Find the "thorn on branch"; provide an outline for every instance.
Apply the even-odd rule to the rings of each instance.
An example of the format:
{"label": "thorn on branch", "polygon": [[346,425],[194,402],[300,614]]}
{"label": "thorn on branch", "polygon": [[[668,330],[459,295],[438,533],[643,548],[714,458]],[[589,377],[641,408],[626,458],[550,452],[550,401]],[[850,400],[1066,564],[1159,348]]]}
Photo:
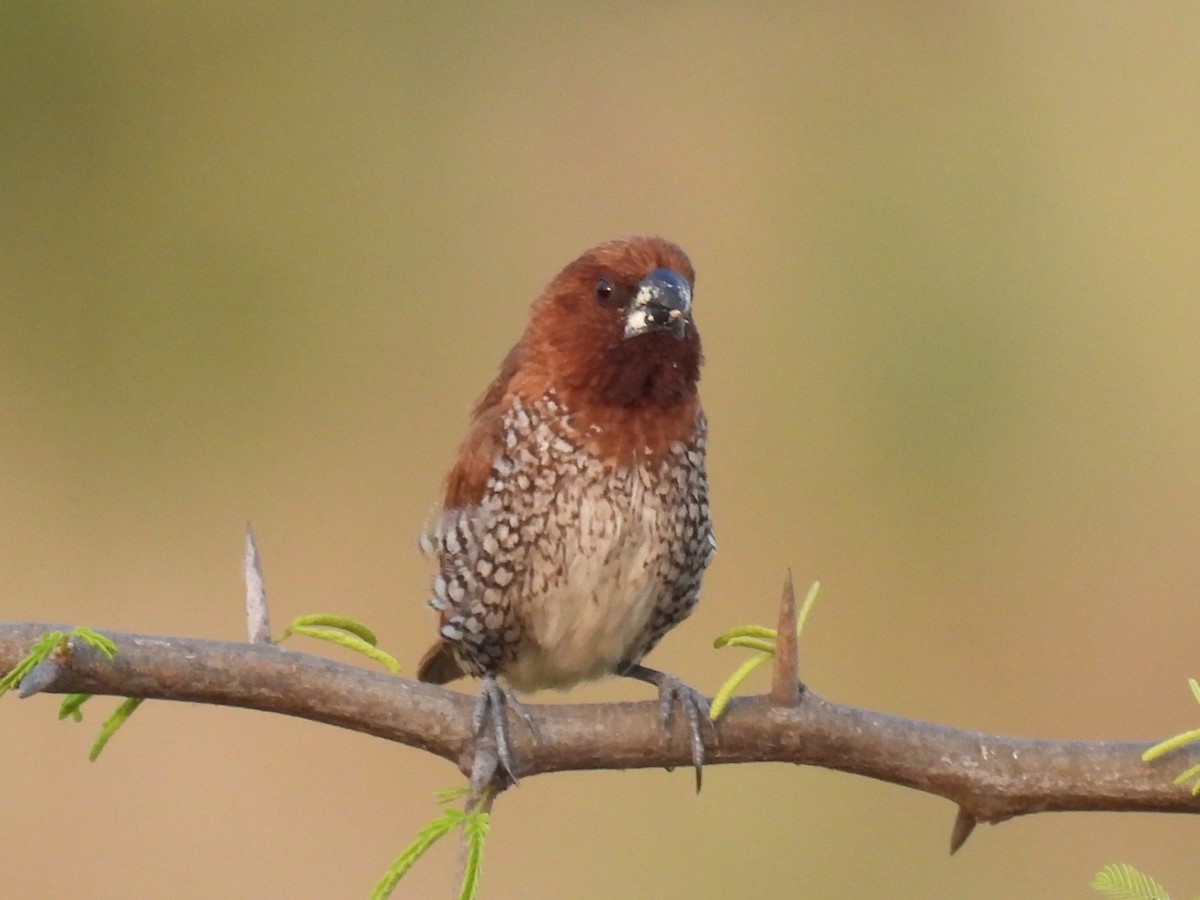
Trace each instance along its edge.
{"label": "thorn on branch", "polygon": [[261,561],[251,525],[247,522],[244,561],[244,577],[246,589],[246,609],[248,636],[249,643],[271,643],[269,616]]}
{"label": "thorn on branch", "polygon": [[67,668],[60,653],[56,651],[39,662],[22,678],[17,693],[19,698],[24,699],[53,688],[65,672]]}
{"label": "thorn on branch", "polygon": [[800,690],[798,653],[797,609],[792,576],[789,569],[783,585],[774,657],[771,697],[772,705],[779,707],[794,707],[799,704]]}
{"label": "thorn on branch", "polygon": [[954,854],[962,847],[973,831],[978,823],[977,818],[964,807],[960,806],[957,811],[956,817],[952,829],[950,844],[950,855]]}

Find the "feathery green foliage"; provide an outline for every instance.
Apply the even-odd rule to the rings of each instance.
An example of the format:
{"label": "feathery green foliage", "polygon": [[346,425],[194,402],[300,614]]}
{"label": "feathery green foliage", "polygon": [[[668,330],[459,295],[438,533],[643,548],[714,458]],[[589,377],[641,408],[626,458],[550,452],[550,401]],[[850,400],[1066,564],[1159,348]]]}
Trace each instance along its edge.
{"label": "feathery green foliage", "polygon": [[[484,843],[488,829],[490,817],[488,813],[447,808],[419,832],[417,838],[392,864],[370,895],[370,900],[386,900],[407,872],[438,841],[457,827],[461,826],[467,843],[466,849],[467,857],[459,896],[460,900],[475,900],[478,891]],[[467,793],[466,788],[455,788],[437,792],[436,801],[443,807]]]}
{"label": "feathery green foliage", "polygon": [[1152,878],[1139,871],[1129,864],[1121,863],[1106,865],[1094,878],[1091,885],[1095,890],[1111,900],[1171,900],[1166,890]]}
{"label": "feathery green foliage", "polygon": [[112,640],[97,632],[84,626],[78,626],[67,635],[68,639],[77,638],[105,656],[107,660],[112,660],[117,651],[116,645]]}
{"label": "feathery green foliage", "polygon": [[51,631],[40,636],[26,656],[17,662],[14,666],[0,681],[0,696],[20,684],[21,680],[39,663],[45,659],[61,645],[65,643],[65,633],[58,631]]}
{"label": "feathery green foliage", "polygon": [[[89,628],[80,625],[69,632],[53,631],[41,635],[31,650],[0,682],[0,695],[18,684],[38,664],[57,652],[67,652],[69,640],[76,639],[96,650],[111,661],[118,650],[112,640]],[[98,736],[89,753],[89,760],[94,761],[114,734],[143,701],[139,698],[127,698],[104,723]],[[81,706],[93,695],[84,693],[73,693],[66,696],[60,705],[58,716],[60,720],[70,717],[75,722],[82,722]]]}
{"label": "feathery green foliage", "polygon": [[73,637],[92,647],[111,661],[116,652],[116,646],[111,640],[89,628],[80,626],[69,632],[52,631],[42,634],[35,642],[29,653],[16,664],[0,681],[0,696],[20,684],[33,668],[56,652],[67,653],[69,642]]}
{"label": "feathery green foliage", "polygon": [[464,815],[463,829],[467,842],[467,858],[458,900],[476,900],[480,878],[483,847],[489,827],[489,814],[479,812]]}
{"label": "feathery green foliage", "polygon": [[[714,647],[718,649],[728,646],[745,648],[755,651],[755,655],[740,665],[716,693],[710,708],[710,718],[715,722],[726,708],[731,697],[754,670],[773,657],[778,636],[777,630],[758,625],[748,625],[736,628],[718,637],[714,642]],[[797,615],[797,639],[801,635],[807,618],[816,598],[820,586],[819,582],[813,582]]]}
{"label": "feathery green foliage", "polygon": [[362,623],[349,617],[332,614],[310,614],[298,617],[285,630],[276,643],[280,643],[293,634],[299,634],[339,645],[361,654],[383,665],[393,674],[399,673],[400,665],[394,657],[377,647],[377,639],[373,631]]}

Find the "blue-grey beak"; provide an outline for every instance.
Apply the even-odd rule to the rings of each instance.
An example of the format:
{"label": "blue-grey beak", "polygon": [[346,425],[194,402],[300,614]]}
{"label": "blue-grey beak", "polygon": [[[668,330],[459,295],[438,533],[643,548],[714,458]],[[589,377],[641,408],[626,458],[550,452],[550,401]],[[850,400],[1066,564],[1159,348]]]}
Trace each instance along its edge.
{"label": "blue-grey beak", "polygon": [[690,318],[691,289],[686,279],[670,269],[658,268],[649,273],[639,284],[636,292],[627,307],[624,331],[624,339],[658,331],[671,331],[677,339],[683,339]]}

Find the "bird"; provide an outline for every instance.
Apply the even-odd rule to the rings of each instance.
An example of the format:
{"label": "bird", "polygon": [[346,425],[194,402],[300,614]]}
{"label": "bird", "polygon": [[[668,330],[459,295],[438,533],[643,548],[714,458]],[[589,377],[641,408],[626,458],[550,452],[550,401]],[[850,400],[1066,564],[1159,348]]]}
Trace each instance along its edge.
{"label": "bird", "polygon": [[420,547],[437,562],[428,604],[438,615],[437,641],[419,663],[418,680],[440,685],[468,675],[482,680],[472,722],[476,739],[490,732],[500,762],[515,784],[518,767],[510,747],[506,707],[533,722],[513,693],[562,688],[611,675],[626,676],[657,686],[664,730],[678,706],[688,725],[698,791],[704,762],[703,722],[711,727],[707,698],[674,676],[642,665],[642,660],[668,632],[689,616],[699,601],[702,577],[716,549],[710,518],[705,457],[707,425],[697,388],[703,356],[693,312],[694,267],[681,247],[660,237],[638,236],[611,240],[589,249],[559,272],[532,304],[524,333],[504,358],[497,375],[475,404],[469,429],[446,476],[441,504],[421,535]]}

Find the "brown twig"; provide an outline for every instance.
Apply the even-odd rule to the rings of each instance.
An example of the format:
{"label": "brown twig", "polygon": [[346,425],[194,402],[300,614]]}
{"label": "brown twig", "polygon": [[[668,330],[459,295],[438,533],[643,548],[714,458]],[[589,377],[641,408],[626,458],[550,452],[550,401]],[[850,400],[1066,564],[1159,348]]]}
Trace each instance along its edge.
{"label": "brown twig", "polygon": [[[778,708],[766,697],[735,699],[717,726],[719,741],[709,750],[707,765],[777,761],[836,769],[924,791],[950,799],[978,822],[996,822],[1035,812],[1091,810],[1198,813],[1200,800],[1171,782],[1172,775],[1200,762],[1200,749],[1186,748],[1150,765],[1141,761],[1146,743],[1027,740],[952,728],[833,703],[805,691],[794,708]],[[441,756],[469,776],[475,759],[471,721],[474,699],[459,693],[269,645],[166,638],[107,632],[119,649],[111,662],[85,645],[77,645],[49,692],[81,692],[238,706],[300,717],[381,737]],[[525,778],[552,771],[687,766],[691,760],[687,741],[662,742],[657,702],[577,705],[530,705],[538,736],[517,728],[511,736]],[[0,623],[0,672],[13,667],[43,631],[65,628],[48,624]]]}

